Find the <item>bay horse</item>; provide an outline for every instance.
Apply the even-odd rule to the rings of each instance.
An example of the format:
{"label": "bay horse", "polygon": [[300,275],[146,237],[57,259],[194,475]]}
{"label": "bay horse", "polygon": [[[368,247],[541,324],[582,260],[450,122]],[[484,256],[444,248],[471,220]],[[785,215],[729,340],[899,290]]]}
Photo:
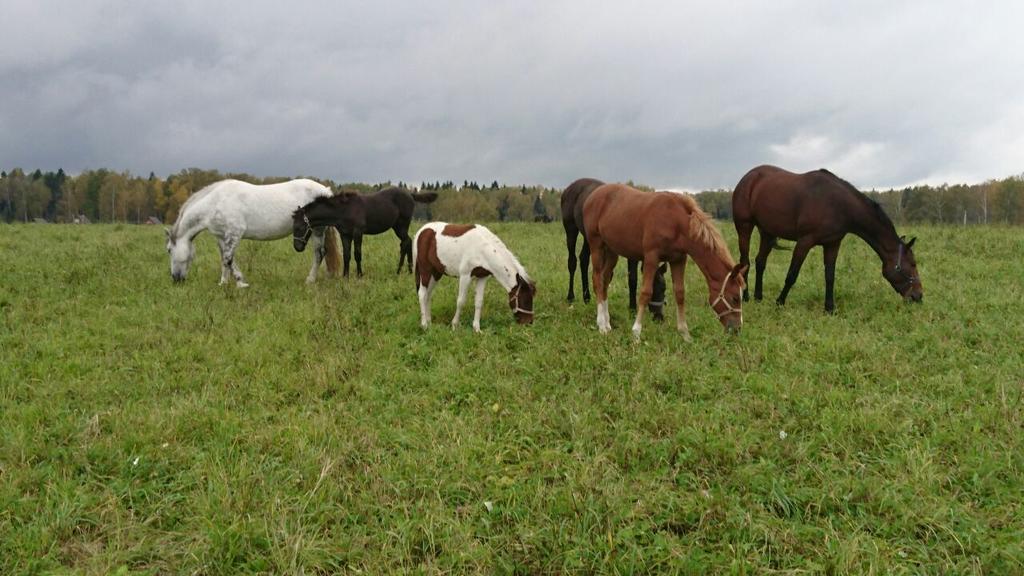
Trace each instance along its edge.
{"label": "bay horse", "polygon": [[670,267],[677,310],[677,328],[686,341],[691,341],[685,315],[684,271],[688,255],[692,258],[705,277],[709,291],[708,302],[727,332],[738,333],[742,325],[741,296],[747,266],[734,263],[725,243],[711,219],[690,196],[672,192],[644,192],[622,184],[605,184],[593,190],[584,205],[585,231],[590,244],[594,287],[598,301],[597,322],[600,331],[605,334],[611,329],[607,301],[607,291],[618,256],[639,260],[645,264],[637,314],[632,328],[634,337],[639,338],[644,310],[652,295],[655,271],[659,262],[667,261]]}
{"label": "bay horse", "polygon": [[[605,182],[590,178],[580,178],[571,183],[563,192],[561,198],[561,208],[562,222],[565,233],[568,258],[569,283],[567,301],[571,303],[575,300],[574,279],[577,266],[576,244],[578,235],[583,234],[583,242],[579,253],[580,277],[584,302],[589,304],[591,296],[588,281],[588,272],[590,256],[590,249],[584,226],[583,206],[590,193]],[[648,308],[656,321],[662,321],[666,287],[664,276],[667,268],[663,265],[659,265],[656,272],[651,300],[648,304]],[[627,259],[628,268],[629,310],[636,311],[637,274],[638,260]]]}
{"label": "bay horse", "polygon": [[[916,238],[905,241],[905,237],[898,236],[893,223],[879,204],[866,196],[849,183],[824,169],[798,174],[771,165],[764,165],[751,169],[737,184],[732,199],[734,224],[739,236],[740,262],[749,264],[749,244],[752,231],[756,227],[760,234],[759,250],[755,260],[756,270],[754,299],[762,300],[762,279],[768,256],[779,238],[796,241],[784,286],[776,302],[782,306],[796,280],[808,251],[815,245],[823,245],[825,277],[825,312],[834,313],[834,295],[835,265],[840,245],[846,234],[851,233],[861,238],[876,252],[882,263],[882,275],[905,301],[922,302],[923,288],[917,271],[913,248]],[[750,297],[745,288],[744,301]]]}
{"label": "bay horse", "polygon": [[470,283],[475,283],[475,306],[472,326],[475,332],[480,332],[480,321],[486,280],[492,276],[508,293],[508,303],[518,324],[532,324],[534,315],[533,301],[536,293],[536,285],[513,254],[495,234],[482,225],[460,225],[441,222],[431,222],[423,226],[416,234],[414,244],[415,276],[421,315],[421,327],[428,328],[431,321],[431,297],[438,281],[444,275],[459,277],[459,288],[454,317],[451,322],[452,329],[457,327]]}
{"label": "bay horse", "polygon": [[313,228],[333,225],[339,232],[342,239],[344,260],[343,275],[348,277],[352,243],[355,247],[354,254],[358,276],[362,276],[362,238],[364,234],[378,234],[392,229],[400,241],[400,255],[396,273],[400,273],[404,262],[412,272],[412,241],[408,234],[415,203],[432,203],[439,195],[435,192],[422,192],[414,194],[403,188],[391,187],[364,196],[354,192],[342,192],[335,196],[319,197],[295,210],[292,216],[294,249],[300,252],[304,250]]}
{"label": "bay horse", "polygon": [[[293,206],[332,196],[331,189],[307,178],[269,185],[257,185],[230,179],[210,184],[189,197],[180,210],[173,227],[166,229],[166,249],[169,255],[171,276],[175,282],[184,282],[195,253],[194,238],[205,229],[217,237],[221,256],[222,271],[220,284],[225,284],[232,275],[238,288],[248,287],[234,257],[241,239],[272,240],[284,238],[291,230]],[[329,274],[336,273],[339,261],[336,237],[328,235],[325,247],[325,229],[320,227],[311,231],[315,241],[313,264],[305,281],[315,282],[321,261],[326,257]]]}

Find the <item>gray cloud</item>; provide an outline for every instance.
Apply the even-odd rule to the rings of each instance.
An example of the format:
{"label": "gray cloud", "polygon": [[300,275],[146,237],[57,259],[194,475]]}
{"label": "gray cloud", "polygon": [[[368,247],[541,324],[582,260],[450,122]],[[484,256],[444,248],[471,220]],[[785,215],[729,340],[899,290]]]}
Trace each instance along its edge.
{"label": "gray cloud", "polygon": [[63,2],[7,0],[0,9],[0,18],[9,23],[0,39],[0,164],[74,171],[97,167],[166,174],[191,165],[266,175],[312,175],[344,180],[476,180],[561,186],[581,175],[642,182],[662,187],[731,187],[748,168],[767,161],[801,171],[826,166],[864,188],[918,182],[975,181],[1022,172],[1024,165],[1024,41],[1017,32],[1024,10],[1020,3],[743,2],[712,8],[699,3],[487,2],[442,1],[430,3],[314,2],[286,7],[274,2]]}

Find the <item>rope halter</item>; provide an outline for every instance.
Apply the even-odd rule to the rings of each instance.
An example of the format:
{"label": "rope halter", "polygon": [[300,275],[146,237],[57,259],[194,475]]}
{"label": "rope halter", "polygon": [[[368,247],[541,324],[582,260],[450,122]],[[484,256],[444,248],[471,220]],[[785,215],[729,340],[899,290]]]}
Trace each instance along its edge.
{"label": "rope halter", "polygon": [[521,289],[521,285],[517,284],[512,290],[516,293],[510,297],[510,303],[512,307],[514,314],[518,313],[522,313],[531,315],[535,314],[533,310],[529,310],[519,307],[519,296]]}
{"label": "rope halter", "polygon": [[733,307],[725,296],[725,289],[732,275],[732,269],[730,271],[721,285],[717,298],[713,301],[711,305],[714,311],[715,306],[720,302],[725,305],[726,309],[718,314],[717,312],[717,318],[720,319],[731,313],[735,313],[739,314],[740,321],[742,324],[742,311],[740,307]]}
{"label": "rope halter", "polygon": [[303,211],[302,216],[303,220],[306,226],[306,230],[303,236],[298,236],[293,233],[293,240],[296,242],[301,242],[302,246],[305,247],[313,231],[308,217]]}

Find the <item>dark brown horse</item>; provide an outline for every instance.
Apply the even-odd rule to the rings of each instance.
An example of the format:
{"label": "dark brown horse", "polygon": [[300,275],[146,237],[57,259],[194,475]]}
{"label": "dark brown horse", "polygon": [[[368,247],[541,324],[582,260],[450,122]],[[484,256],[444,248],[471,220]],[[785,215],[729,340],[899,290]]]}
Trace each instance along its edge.
{"label": "dark brown horse", "polygon": [[400,240],[400,254],[397,271],[400,273],[404,261],[411,273],[412,259],[412,241],[408,232],[414,209],[414,202],[427,203],[432,202],[438,197],[436,192],[424,192],[413,194],[404,188],[390,187],[372,194],[364,195],[352,192],[343,192],[331,197],[321,197],[293,212],[293,243],[296,251],[303,251],[314,227],[335,226],[342,237],[344,262],[343,275],[348,277],[351,248],[354,239],[357,274],[362,277],[361,258],[362,238],[364,234],[379,234],[391,229]]}
{"label": "dark brown horse", "polygon": [[677,328],[686,340],[690,340],[685,314],[684,274],[687,257],[692,257],[708,283],[710,305],[727,331],[738,332],[742,324],[741,297],[747,265],[735,265],[724,241],[708,215],[701,210],[691,196],[669,192],[646,193],[621,184],[606,184],[593,190],[584,205],[585,229],[591,252],[594,288],[598,299],[597,323],[602,334],[611,330],[607,302],[607,288],[612,278],[614,267],[619,256],[639,260],[645,264],[638,311],[633,327],[634,336],[639,338],[644,308],[651,298],[655,271],[659,262],[667,261],[670,265],[677,311]]}
{"label": "dark brown horse", "polygon": [[[571,303],[575,300],[574,287],[574,280],[577,264],[576,245],[578,234],[583,234],[583,244],[579,253],[580,275],[584,302],[589,303],[591,295],[588,282],[588,272],[590,256],[590,250],[584,227],[583,206],[592,191],[605,183],[591,178],[581,178],[570,184],[564,191],[561,197],[561,210],[563,227],[565,231],[568,256],[569,283],[567,301]],[[663,320],[663,312],[666,288],[664,277],[666,267],[662,265],[657,267],[653,289],[652,299],[647,306],[657,322]],[[628,259],[629,306],[631,311],[636,311],[637,273],[638,260]]]}
{"label": "dark brown horse", "polygon": [[[755,226],[760,232],[759,251],[756,258],[755,300],[762,300],[762,278],[768,255],[779,238],[796,241],[784,286],[777,300],[782,305],[796,280],[807,253],[814,246],[823,245],[825,274],[825,310],[831,314],[835,309],[833,293],[836,261],[840,245],[846,234],[851,233],[863,239],[878,255],[882,262],[882,275],[906,301],[921,302],[924,294],[912,248],[916,238],[906,241],[896,233],[894,225],[879,205],[845,181],[824,169],[798,175],[774,166],[764,165],[750,170],[738,183],[732,198],[734,224],[739,236],[740,262],[749,264],[749,240]],[[744,289],[744,300],[748,300],[748,293]]]}

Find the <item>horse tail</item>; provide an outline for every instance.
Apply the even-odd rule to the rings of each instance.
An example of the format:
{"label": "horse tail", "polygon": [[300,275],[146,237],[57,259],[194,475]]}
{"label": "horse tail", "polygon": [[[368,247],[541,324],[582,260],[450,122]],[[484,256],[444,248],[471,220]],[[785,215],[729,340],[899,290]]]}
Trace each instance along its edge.
{"label": "horse tail", "polygon": [[324,243],[326,250],[326,263],[328,274],[333,277],[337,276],[340,269],[341,262],[338,244],[338,230],[330,225],[325,231]]}
{"label": "horse tail", "polygon": [[416,202],[423,203],[430,203],[434,201],[438,198],[438,192],[419,192],[417,193],[411,194],[413,198]]}

